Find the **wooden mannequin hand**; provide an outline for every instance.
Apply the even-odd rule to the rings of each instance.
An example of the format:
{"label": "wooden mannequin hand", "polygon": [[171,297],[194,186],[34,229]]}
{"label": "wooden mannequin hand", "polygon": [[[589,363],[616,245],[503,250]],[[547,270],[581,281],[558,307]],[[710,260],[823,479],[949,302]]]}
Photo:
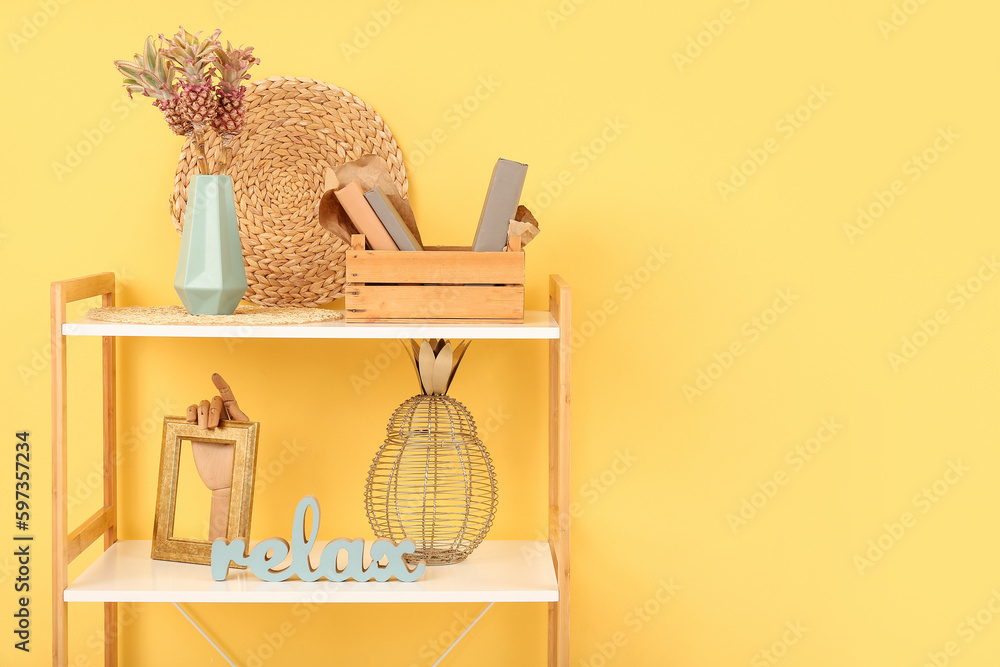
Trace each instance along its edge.
{"label": "wooden mannequin hand", "polygon": [[[209,540],[225,538],[228,521],[228,513],[235,446],[231,443],[224,443],[192,440],[192,450],[196,468],[201,479],[212,492],[212,503],[209,524]],[[199,404],[189,406],[187,410],[187,422],[198,424],[200,429],[209,430],[216,428],[222,419],[249,420],[239,407],[231,390],[222,377],[217,373],[211,377],[219,393],[212,401],[204,400]]]}

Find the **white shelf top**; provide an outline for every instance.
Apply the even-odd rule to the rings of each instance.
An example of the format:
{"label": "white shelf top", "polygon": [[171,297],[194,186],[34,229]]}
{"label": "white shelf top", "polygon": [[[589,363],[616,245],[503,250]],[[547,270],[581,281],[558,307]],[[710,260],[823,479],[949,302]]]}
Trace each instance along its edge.
{"label": "white shelf top", "polygon": [[161,325],[113,323],[82,318],[63,324],[63,335],[76,336],[169,337],[174,338],[264,338],[287,339],[388,339],[405,338],[500,339],[510,340],[523,339],[559,339],[559,326],[548,311],[525,311],[523,323],[510,324],[498,323],[348,323],[343,320],[303,324],[246,326],[224,325]]}
{"label": "white shelf top", "polygon": [[427,567],[419,581],[409,583],[396,581],[382,582],[303,582],[297,579],[285,582],[263,582],[244,570],[230,569],[227,580],[218,583],[211,578],[209,566],[154,560],[150,558],[151,542],[147,540],[117,541],[65,589],[64,599],[68,602],[313,603],[413,603],[436,602],[555,602],[559,596],[554,565],[547,541],[485,541],[463,562],[456,565]]}

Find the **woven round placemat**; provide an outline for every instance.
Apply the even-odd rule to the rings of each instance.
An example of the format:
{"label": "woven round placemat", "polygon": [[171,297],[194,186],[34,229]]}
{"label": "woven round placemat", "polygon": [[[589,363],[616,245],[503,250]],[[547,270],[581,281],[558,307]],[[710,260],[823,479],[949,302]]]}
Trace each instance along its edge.
{"label": "woven round placemat", "polygon": [[233,315],[191,315],[180,305],[161,306],[98,307],[88,310],[86,317],[95,320],[118,323],[139,324],[237,325],[261,325],[302,324],[343,319],[343,313],[337,310],[319,309],[307,309],[292,307],[238,306]]}
{"label": "woven round placemat", "polygon": [[[232,143],[230,164],[227,173],[232,177],[248,284],[245,300],[265,306],[319,306],[340,296],[345,280],[344,255],[347,246],[318,223],[318,208],[323,191],[325,170],[372,153],[384,159],[403,197],[408,189],[402,154],[385,122],[366,102],[341,88],[313,79],[274,77],[246,84],[246,128]],[[176,230],[182,229],[189,179],[199,171],[189,138],[184,144],[176,170],[171,208]],[[218,160],[221,140],[211,132],[205,147],[210,165]]]}

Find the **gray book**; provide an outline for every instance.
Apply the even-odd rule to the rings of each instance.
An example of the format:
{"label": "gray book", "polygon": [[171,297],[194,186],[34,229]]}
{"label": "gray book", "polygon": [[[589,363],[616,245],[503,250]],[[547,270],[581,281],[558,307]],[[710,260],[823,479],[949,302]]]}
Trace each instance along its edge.
{"label": "gray book", "polygon": [[494,167],[490,185],[482,211],[472,249],[476,251],[500,251],[506,246],[509,221],[513,219],[519,203],[528,165],[501,158]]}
{"label": "gray book", "polygon": [[379,187],[375,186],[372,190],[365,192],[365,198],[397,246],[400,251],[422,251],[423,247],[415,237],[391,202]]}

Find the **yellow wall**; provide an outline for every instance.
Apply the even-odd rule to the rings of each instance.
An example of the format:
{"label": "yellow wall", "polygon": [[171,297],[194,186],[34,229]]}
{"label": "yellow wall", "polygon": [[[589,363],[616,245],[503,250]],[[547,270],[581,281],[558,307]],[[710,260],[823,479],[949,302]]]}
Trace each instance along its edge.
{"label": "yellow wall", "polygon": [[[1000,580],[996,571],[999,456],[996,449],[997,262],[997,6],[987,2],[730,0],[711,2],[398,2],[389,22],[356,53],[343,50],[390,2],[11,0],[3,4],[3,214],[0,218],[0,258],[5,284],[2,396],[6,470],[12,468],[14,430],[30,429],[34,448],[32,653],[12,649],[12,472],[0,472],[1,663],[49,664],[47,289],[52,280],[113,269],[125,304],[176,303],[171,284],[178,242],[165,211],[179,142],[145,102],[128,107],[110,61],[131,55],[150,32],[223,27],[224,37],[257,47],[259,76],[305,76],[340,85],[367,100],[389,123],[407,157],[412,199],[425,239],[445,244],[469,241],[493,162],[501,154],[531,164],[526,192],[544,232],[528,250],[528,307],[543,307],[548,273],[561,273],[574,288],[574,391],[572,665],[857,665],[988,664],[1000,650]],[[325,507],[323,534],[369,535],[362,504],[363,479],[392,409],[413,392],[412,369],[400,356],[371,386],[354,391],[350,382],[381,349],[377,342],[268,342],[125,340],[120,345],[121,535],[148,540],[151,530],[161,418],[210,393],[209,373],[222,371],[263,433],[253,536],[289,535],[293,504],[308,491]],[[426,664],[481,605],[321,607],[194,605],[191,611],[242,665],[275,652],[267,664]],[[544,345],[483,342],[473,346],[452,392],[480,418],[506,414],[486,439],[498,466],[501,501],[492,538],[533,538],[545,529]],[[545,644],[543,605],[500,605],[489,614],[445,664],[541,665]],[[209,664],[213,652],[169,605],[124,605],[123,665]],[[76,409],[71,480],[76,521],[92,512],[95,417]],[[74,665],[99,664],[97,605],[72,606]],[[93,408],[93,362],[72,367],[73,399]],[[71,149],[89,151],[68,174],[53,170]],[[462,117],[449,109],[465,103],[478,108]]]}

